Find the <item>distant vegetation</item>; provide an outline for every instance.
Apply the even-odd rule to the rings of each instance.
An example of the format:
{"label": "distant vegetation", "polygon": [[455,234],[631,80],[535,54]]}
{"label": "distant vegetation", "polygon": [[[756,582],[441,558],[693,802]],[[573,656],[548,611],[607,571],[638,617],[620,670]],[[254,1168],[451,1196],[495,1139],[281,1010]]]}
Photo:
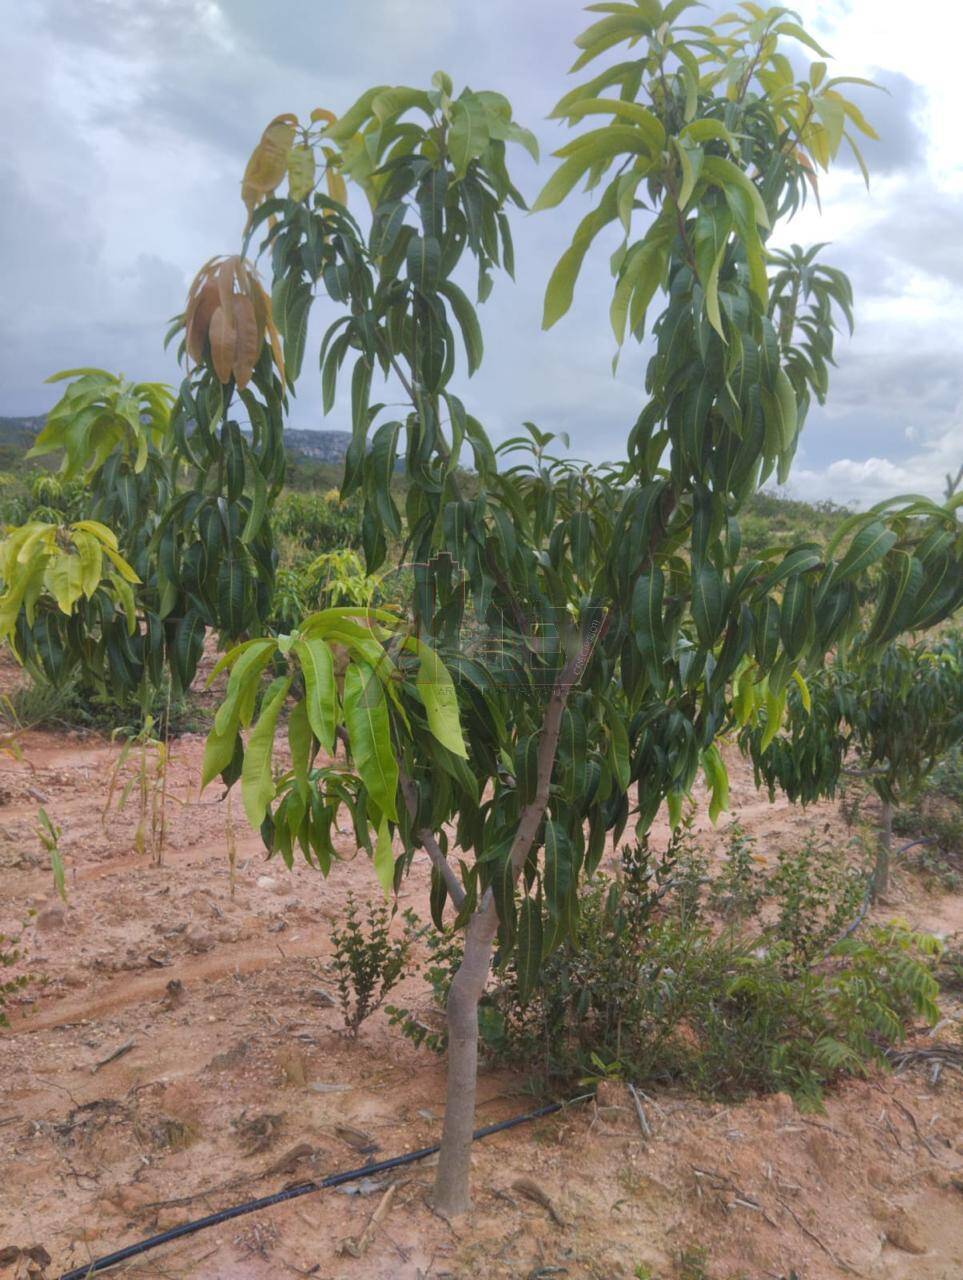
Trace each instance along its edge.
{"label": "distant vegetation", "polygon": [[[743,551],[754,555],[767,546],[806,539],[825,543],[841,519],[850,514],[849,509],[830,500],[809,503],[761,491],[747,500],[742,522]],[[24,456],[44,425],[44,416],[0,416],[0,521],[14,524],[29,516],[31,486],[51,468],[47,459],[26,461]],[[328,493],[340,489],[350,433],[341,431],[294,429],[285,427],[285,444],[287,455],[285,491]],[[278,530],[289,537],[297,536],[291,522],[295,509],[305,518],[303,540],[312,551],[357,546],[359,537],[348,533],[343,524],[338,529],[344,540],[325,537],[320,543],[316,538],[317,514],[303,504],[297,508],[284,501],[277,513],[284,525]],[[467,474],[464,487],[468,494],[474,489],[474,475]],[[407,487],[399,473],[396,487],[403,494]],[[57,508],[75,518],[70,505]],[[356,525],[360,531],[360,509]]]}

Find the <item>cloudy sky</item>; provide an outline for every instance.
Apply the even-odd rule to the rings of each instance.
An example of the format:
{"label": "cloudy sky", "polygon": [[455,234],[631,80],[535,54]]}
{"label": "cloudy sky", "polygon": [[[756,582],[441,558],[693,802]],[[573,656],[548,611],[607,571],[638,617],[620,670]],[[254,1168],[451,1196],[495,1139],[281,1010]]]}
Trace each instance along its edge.
{"label": "cloudy sky", "polygon": [[[55,369],[94,363],[140,378],[177,379],[173,358],[161,348],[166,319],[179,311],[194,270],[214,253],[235,251],[244,219],[238,186],[247,156],[268,119],[284,110],[306,116],[315,105],[341,112],[371,83],[425,84],[440,66],[459,84],[502,90],[543,143],[541,170],[520,149],[513,159],[517,185],[531,200],[550,170],[549,152],[563,141],[561,127],[545,118],[565,87],[573,39],[588,21],[575,0],[263,0],[32,0],[15,6],[7,0],[0,105],[7,123],[0,158],[0,262],[5,300],[0,316],[0,415],[42,413],[57,396],[42,380]],[[857,296],[857,335],[842,343],[828,407],[812,410],[788,490],[796,496],[865,504],[905,490],[939,493],[945,472],[963,461],[963,192],[963,84],[952,27],[958,11],[955,0],[916,0],[910,23],[898,0],[806,0],[801,17],[836,59],[834,72],[872,76],[890,90],[859,99],[883,137],[865,150],[875,178],[868,195],[856,170],[844,167],[823,182],[823,218],[811,206],[782,233],[786,242],[832,241],[827,258],[851,273]],[[595,459],[618,456],[640,406],[644,350],[627,350],[613,379],[606,244],[594,255],[572,312],[547,335],[540,332],[541,298],[551,267],[571,237],[577,205],[516,219],[517,283],[501,278],[483,312],[487,357],[464,397],[496,439],[513,433],[523,419],[570,433],[575,454]],[[306,357],[291,426],[345,428],[343,404],[322,421],[316,365]]]}

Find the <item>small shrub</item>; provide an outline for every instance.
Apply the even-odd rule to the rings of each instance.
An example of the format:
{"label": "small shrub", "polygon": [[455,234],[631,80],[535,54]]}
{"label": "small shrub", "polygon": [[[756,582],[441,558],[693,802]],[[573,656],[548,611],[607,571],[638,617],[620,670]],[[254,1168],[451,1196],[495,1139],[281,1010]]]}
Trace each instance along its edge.
{"label": "small shrub", "polygon": [[960,935],[956,935],[948,941],[935,972],[935,976],[941,990],[958,994],[963,993],[963,939]]}
{"label": "small shrub", "polygon": [[55,889],[63,901],[67,903],[65,869],[59,845],[62,828],[50,818],[42,805],[38,811],[36,830],[39,839],[49,858]]}
{"label": "small shrub", "polygon": [[700,895],[704,862],[683,837],[671,851],[672,872],[661,871],[664,894],[656,886],[656,867],[646,849],[629,850],[629,871],[617,882],[598,875],[582,895],[577,935],[544,958],[541,979],[524,999],[511,962],[502,969],[486,1002],[485,1040],[490,1053],[508,1062],[525,1065],[546,1080],[617,1078],[680,1083],[704,1095],[741,1097],[754,1092],[789,1091],[804,1105],[818,1106],[822,1087],[841,1074],[859,1072],[902,1036],[913,1017],[936,1020],[935,942],[898,925],[864,930],[859,936],[833,943],[855,912],[865,881],[828,847],[810,843],[780,859],[779,867],[763,885],[748,877],[749,894],[773,896],[774,923],[754,930],[728,922],[721,931],[706,912],[712,903],[730,904],[732,884],[746,889],[746,845],[739,844],[736,861]]}
{"label": "small shrub", "polygon": [[111,774],[101,820],[105,826],[113,804],[117,813],[125,808],[133,795],[136,804],[137,822],[132,845],[138,854],[150,853],[155,865],[161,865],[166,839],[167,770],[169,757],[168,744],[156,735],[153,718],[148,715],[138,733],[115,732],[112,736],[125,738]]}
{"label": "small shrub", "polygon": [[208,728],[208,718],[187,698],[172,698],[167,689],[149,689],[146,701],[137,695],[104,689],[91,689],[75,677],[56,685],[41,675],[36,674],[10,693],[0,719],[22,728],[75,728],[106,733],[138,734],[147,714],[152,718],[158,731],[163,730],[173,736]]}
{"label": "small shrub", "polygon": [[774,932],[776,940],[785,946],[785,964],[794,970],[808,965],[821,956],[842,931],[855,917],[865,892],[867,872],[842,860],[838,850],[828,842],[808,839],[798,849],[780,851],[777,868],[766,887],[779,906]]}
{"label": "small shrub", "polygon": [[737,820],[730,825],[727,835],[727,858],[721,874],[713,880],[708,901],[710,908],[728,919],[742,920],[757,913],[765,895],[766,881],[759,865],[760,860],[755,851],[755,840],[744,832]]}
{"label": "small shrub", "polygon": [[358,501],[342,502],[336,490],[323,494],[286,491],[277,501],[272,511],[272,521],[275,532],[294,541],[313,553],[345,548],[358,548],[361,544],[361,516]]}
{"label": "small shrub", "polygon": [[963,746],[957,744],[936,766],[911,804],[899,807],[893,815],[893,831],[901,837],[924,839],[927,843],[907,852],[905,863],[923,876],[929,888],[947,892],[957,891],[963,879]]}
{"label": "small shrub", "polygon": [[707,1269],[708,1261],[708,1250],[703,1246],[696,1246],[692,1245],[682,1250],[678,1257],[676,1268],[677,1280],[711,1280]]}
{"label": "small shrub", "polygon": [[271,625],[280,632],[290,632],[298,626],[307,615],[327,607],[350,605],[368,605],[372,603],[378,590],[378,578],[367,574],[361,557],[354,550],[336,550],[323,553],[309,562],[281,568],[277,574],[272,610]]}
{"label": "small shrub", "polygon": [[363,1021],[379,1008],[390,991],[404,975],[408,967],[413,944],[420,935],[416,917],[411,912],[405,913],[405,930],[401,939],[392,940],[389,935],[391,916],[384,902],[369,903],[364,921],[354,897],[349,893],[344,927],[332,931],[335,965],[338,976],[337,984],[345,1026],[355,1037]]}

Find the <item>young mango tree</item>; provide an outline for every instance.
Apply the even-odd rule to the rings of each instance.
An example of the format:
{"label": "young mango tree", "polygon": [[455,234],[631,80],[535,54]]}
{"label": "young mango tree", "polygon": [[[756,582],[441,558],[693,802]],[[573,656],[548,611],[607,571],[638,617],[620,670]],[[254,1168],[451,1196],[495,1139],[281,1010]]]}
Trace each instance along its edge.
{"label": "young mango tree", "polygon": [[[601,120],[566,144],[535,209],[556,207],[581,180],[601,191],[547,285],[545,325],[563,316],[595,236],[620,227],[611,318],[617,341],[643,337],[652,300],[662,298],[637,421],[627,433],[627,457],[612,467],[586,468],[556,456],[556,437],[533,427],[496,450],[454,390],[460,332],[469,376],[483,356],[478,314],[459,283],[473,264],[483,302],[499,265],[514,270],[508,210],[525,206],[506,169],[507,143],[536,148],[501,94],[455,89],[442,72],[427,90],[376,86],[336,120],[326,111],[272,121],[246,170],[247,241],[262,229],[273,266],[273,309],[290,381],[302,361],[306,316],[317,293],[345,309],[325,335],[319,358],[326,407],[349,361],[352,432],[343,492],[364,498],[364,546],[369,572],[395,553],[413,582],[410,609],[326,610],[278,640],[255,638],[225,654],[228,688],[208,744],[204,779],[240,777],[248,818],[289,862],[296,847],[326,874],[337,856],[330,832],[343,803],[383,885],[397,885],[421,847],[432,860],[432,913],[439,924],[449,902],[465,948],[448,1000],[448,1090],[434,1205],[448,1215],[467,1210],[478,1049],[478,1005],[494,959],[513,956],[524,984],[559,940],[578,928],[579,884],[631,820],[644,832],[665,801],[674,822],[700,768],[723,808],[728,784],[716,739],[739,722],[736,698],[781,717],[790,684],[858,630],[864,611],[859,584],[875,564],[896,582],[876,609],[873,644],[947,616],[961,600],[960,531],[953,511],[919,497],[855,520],[837,555],[803,544],[768,558],[740,561],[739,509],[771,474],[785,480],[811,398],[824,399],[837,311],[850,321],[851,292],[844,276],[800,250],[770,254],[766,242],[779,222],[799,207],[852,130],[872,132],[790,10],[745,4],[712,27],[680,24],[687,2],[592,5],[604,16],[579,37],[576,71],[623,43],[635,52],[564,95],[554,114],[572,124]],[[276,725],[286,702],[293,769],[275,781],[270,760]],[[367,230],[344,208],[344,180],[361,185],[372,208]],[[798,81],[782,44],[814,49],[819,58]],[[389,484],[400,463],[409,485],[400,511]],[[216,355],[214,330],[200,362],[207,378]],[[459,466],[470,449],[477,479],[469,487]]]}
{"label": "young mango tree", "polygon": [[891,858],[893,808],[914,800],[939,761],[963,739],[963,666],[959,636],[952,634],[911,645],[895,642],[862,661],[853,662],[843,653],[810,681],[806,691],[791,688],[785,719],[774,737],[766,724],[747,724],[740,735],[740,746],[753,762],[757,785],[764,783],[773,797],[777,789],[803,804],[834,795],[844,774],[853,773],[865,779],[881,802],[881,821],[872,888],[874,897],[887,891]]}
{"label": "young mango tree", "polygon": [[[267,508],[281,490],[285,465],[281,418],[287,403],[281,340],[271,317],[271,301],[242,256],[225,256],[207,262],[192,285],[185,312],[168,336],[184,330],[183,355],[206,359],[189,370],[177,396],[160,383],[134,383],[99,369],[84,368],[54,375],[49,381],[71,380],[27,456],[61,455],[61,476],[86,485],[90,518],[64,524],[44,519],[7,529],[0,545],[0,635],[37,678],[59,685],[76,673],[85,687],[139,695],[145,705],[157,690],[186,691],[194,677],[208,628],[216,629],[222,644],[264,629],[270,615],[277,557]],[[252,431],[245,436],[227,410],[235,393],[243,404]]]}
{"label": "young mango tree", "polygon": [[146,666],[160,683],[162,671],[161,653],[151,662],[145,615],[151,571],[149,548],[152,535],[172,493],[172,465],[168,444],[172,393],[157,382],[134,384],[98,369],[79,369],[55,375],[50,381],[72,379],[60,401],[53,407],[28,457],[60,452],[63,478],[84,485],[86,518],[65,522],[35,516],[20,526],[7,529],[0,544],[0,635],[37,678],[59,684],[78,671],[88,685],[133,691],[142,685]]}
{"label": "young mango tree", "polygon": [[[204,780],[240,781],[247,817],[287,862],[297,849],[326,875],[337,858],[334,828],[344,805],[386,891],[399,884],[420,847],[432,861],[432,915],[464,929],[464,957],[449,993],[448,1091],[434,1204],[447,1215],[467,1210],[478,1047],[478,1005],[497,949],[530,982],[545,955],[578,927],[579,886],[631,820],[644,833],[664,802],[674,822],[700,769],[720,810],[728,787],[718,737],[757,714],[775,734],[788,692],[864,624],[863,578],[875,565],[886,579],[864,648],[947,617],[963,597],[960,530],[953,510],[917,497],[857,519],[831,555],[809,544],[746,561],[740,557],[739,510],[770,475],[786,478],[810,401],[825,397],[837,312],[850,321],[849,283],[806,250],[771,252],[766,243],[855,131],[871,131],[791,11],[745,4],[713,26],[683,25],[688,0],[593,5],[603,16],[579,37],[576,72],[625,43],[629,54],[564,95],[554,114],[573,125],[599,118],[567,143],[535,209],[557,207],[580,181],[601,192],[547,284],[545,325],[563,316],[596,236],[617,231],[611,321],[617,342],[646,336],[648,311],[660,299],[637,421],[627,431],[626,457],[607,467],[584,467],[558,456],[556,437],[535,427],[496,449],[453,388],[459,371],[474,372],[484,353],[479,317],[462,284],[473,268],[480,302],[514,261],[509,211],[526,207],[507,170],[508,144],[538,149],[500,93],[455,89],[442,72],[427,90],[378,85],[338,118],[325,109],[271,121],[249,162],[241,189],[248,214],[241,251],[202,267],[178,324],[188,371],[168,418],[174,490],[148,541],[150,578],[124,627],[187,684],[209,627],[237,643],[221,660],[229,681],[205,750]],[[360,495],[368,573],[395,559],[412,585],[408,609],[341,607],[307,617],[290,635],[264,636],[276,566],[267,514],[283,480],[283,416],[304,359],[308,313],[317,295],[343,310],[323,338],[319,372],[328,409],[348,362],[352,429],[343,493]],[[32,637],[39,600],[75,620],[104,587],[49,564],[82,551],[60,532],[18,597],[27,546],[5,549],[3,617],[21,618]],[[284,711],[293,767],[276,778],[272,748]],[[247,254],[258,234],[274,275],[269,296]],[[346,209],[347,181],[363,189],[371,209],[363,224]],[[797,79],[783,46],[817,52],[805,78]],[[99,400],[66,431],[64,447],[101,419]],[[112,622],[126,608],[108,571]],[[390,483],[400,467],[408,486],[402,510]]]}

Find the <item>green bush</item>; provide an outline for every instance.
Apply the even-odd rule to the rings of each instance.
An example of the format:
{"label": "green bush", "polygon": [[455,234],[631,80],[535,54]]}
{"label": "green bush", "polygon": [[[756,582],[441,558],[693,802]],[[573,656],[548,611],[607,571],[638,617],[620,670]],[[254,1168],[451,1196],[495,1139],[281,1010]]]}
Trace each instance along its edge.
{"label": "green bush", "polygon": [[866,890],[866,872],[840,858],[837,850],[829,842],[808,839],[796,850],[780,850],[776,870],[768,880],[766,890],[777,906],[777,914],[772,933],[776,942],[783,945],[785,954],[784,964],[788,972],[795,972],[810,965],[820,958],[855,917]]}
{"label": "green bush", "polygon": [[287,490],[283,493],[273,508],[272,521],[275,533],[314,553],[339,549],[361,547],[361,519],[359,505],[355,499],[343,503],[335,489],[322,494]]}
{"label": "green bush", "polygon": [[37,520],[59,523],[68,523],[88,517],[92,514],[94,502],[89,486],[80,478],[68,480],[46,470],[35,469],[23,474],[8,477],[9,481],[0,492],[0,523],[17,525]]}
{"label": "green bush", "polygon": [[[552,1086],[601,1075],[636,1081],[681,1084],[704,1095],[739,1098],[756,1092],[789,1091],[804,1105],[817,1106],[824,1086],[842,1074],[862,1072],[903,1036],[913,1018],[937,1019],[937,986],[932,971],[939,944],[898,924],[864,929],[859,935],[835,942],[856,912],[866,880],[829,846],[810,842],[783,856],[767,878],[756,867],[751,842],[735,824],[729,834],[730,861],[714,879],[683,830],[660,859],[643,842],[624,851],[621,877],[596,876],[581,897],[577,935],[551,952],[531,993],[522,993],[512,960],[501,967],[480,1011],[482,1035],[489,1053],[499,1062],[528,1070]],[[458,941],[450,935],[436,935],[429,973],[434,1000],[441,1007],[458,961]],[[442,1051],[445,1037],[429,1031],[409,1010],[388,1009],[393,1021],[416,1042]],[[765,901],[768,924],[751,930],[744,923],[748,903],[756,909]]]}
{"label": "green bush", "polygon": [[290,633],[310,614],[326,607],[373,603],[378,590],[378,577],[367,575],[363,561],[356,551],[343,549],[322,553],[309,562],[281,568],[277,571],[270,624],[278,633]]}
{"label": "green bush", "polygon": [[345,1026],[351,1034],[356,1036],[363,1021],[378,1009],[390,991],[404,975],[409,966],[412,948],[422,932],[413,913],[405,912],[405,926],[402,938],[391,940],[389,933],[391,916],[385,902],[369,903],[364,918],[353,896],[348,894],[344,927],[332,930],[335,967],[338,977],[337,984]]}
{"label": "green bush", "polygon": [[765,877],[758,864],[754,839],[745,833],[737,820],[728,828],[727,859],[719,875],[712,881],[708,901],[711,909],[727,919],[744,919],[757,913],[765,894]]}
{"label": "green bush", "polygon": [[142,729],[146,718],[151,718],[158,732],[174,736],[209,728],[209,717],[187,697],[169,697],[164,689],[151,688],[146,704],[134,694],[123,690],[100,690],[88,688],[76,675],[56,686],[37,673],[13,690],[0,713],[0,723],[7,722],[18,728],[48,728],[69,727],[107,733],[137,734]]}

